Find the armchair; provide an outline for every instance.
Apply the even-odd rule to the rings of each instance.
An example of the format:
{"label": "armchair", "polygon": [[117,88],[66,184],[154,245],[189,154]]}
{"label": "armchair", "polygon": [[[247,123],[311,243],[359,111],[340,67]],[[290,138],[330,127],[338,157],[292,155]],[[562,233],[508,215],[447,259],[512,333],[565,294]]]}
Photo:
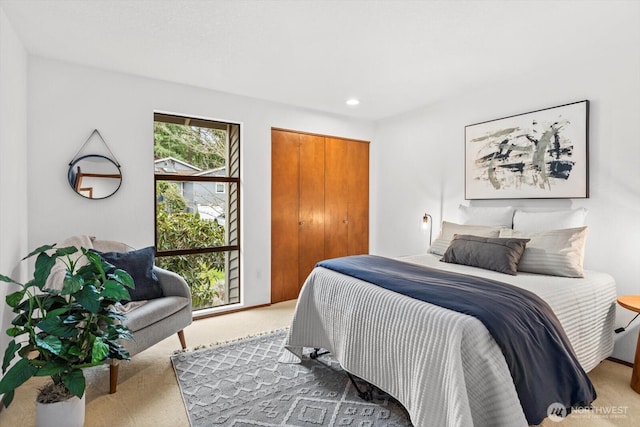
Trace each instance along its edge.
{"label": "armchair", "polygon": [[[190,289],[183,278],[175,273],[154,266],[154,271],[158,279],[164,295],[163,297],[149,300],[144,304],[125,313],[127,317],[124,324],[130,328],[134,337],[134,341],[122,341],[123,346],[127,349],[132,357],[177,332],[182,349],[187,348],[183,329],[192,323],[192,306]],[[92,244],[94,249],[101,252],[129,252],[132,248],[125,244],[113,241],[93,239]],[[110,393],[115,393],[117,388],[119,361],[113,359],[110,363]]]}

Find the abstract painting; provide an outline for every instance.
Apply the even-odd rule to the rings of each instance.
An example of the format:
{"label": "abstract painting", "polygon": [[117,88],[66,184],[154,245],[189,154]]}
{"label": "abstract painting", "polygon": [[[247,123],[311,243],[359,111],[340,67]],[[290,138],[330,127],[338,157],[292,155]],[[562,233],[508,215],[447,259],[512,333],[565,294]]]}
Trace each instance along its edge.
{"label": "abstract painting", "polygon": [[465,199],[557,198],[588,198],[588,122],[589,100],[572,103],[466,126],[465,131]]}

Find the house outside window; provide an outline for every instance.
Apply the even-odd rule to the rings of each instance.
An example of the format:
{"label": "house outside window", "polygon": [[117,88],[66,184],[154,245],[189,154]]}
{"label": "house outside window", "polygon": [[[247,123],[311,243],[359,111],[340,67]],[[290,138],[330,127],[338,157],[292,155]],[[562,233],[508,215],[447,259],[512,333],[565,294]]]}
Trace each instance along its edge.
{"label": "house outside window", "polygon": [[212,308],[240,302],[240,267],[239,263],[240,243],[239,151],[240,147],[240,125],[236,124],[158,113],[154,113],[154,161],[156,229],[156,265],[176,272],[185,278],[191,289],[195,316],[206,315]]}

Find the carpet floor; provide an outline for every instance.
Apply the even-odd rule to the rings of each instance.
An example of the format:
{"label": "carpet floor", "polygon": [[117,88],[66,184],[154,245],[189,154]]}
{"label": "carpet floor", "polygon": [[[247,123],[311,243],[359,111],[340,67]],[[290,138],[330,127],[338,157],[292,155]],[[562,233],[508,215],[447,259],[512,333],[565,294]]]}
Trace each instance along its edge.
{"label": "carpet floor", "polygon": [[[242,426],[336,426],[389,427],[412,426],[404,408],[386,394],[378,390],[373,393],[373,400],[366,401],[359,397],[347,375],[330,355],[324,355],[315,360],[305,356],[301,364],[287,364],[277,362],[283,350],[282,343],[287,334],[285,330],[224,344],[220,346],[175,354],[171,358],[192,427],[219,426],[231,427]],[[359,387],[364,390],[364,384],[359,383]]]}
{"label": "carpet floor", "polygon": [[[87,370],[86,427],[189,427],[189,421],[170,358],[179,345],[178,336],[172,336],[121,365],[117,393],[109,394],[109,366],[100,366]],[[593,406],[599,409],[586,413],[573,413],[560,423],[547,419],[542,423],[542,427],[637,427],[640,423],[640,395],[630,388],[631,368],[606,360],[588,373],[599,395]],[[198,320],[184,330],[190,348],[241,338],[290,326],[296,300],[264,307]],[[0,410],[0,427],[29,427],[35,425],[35,415],[34,400],[38,390],[48,379],[41,377],[30,379],[18,389],[12,407]]]}

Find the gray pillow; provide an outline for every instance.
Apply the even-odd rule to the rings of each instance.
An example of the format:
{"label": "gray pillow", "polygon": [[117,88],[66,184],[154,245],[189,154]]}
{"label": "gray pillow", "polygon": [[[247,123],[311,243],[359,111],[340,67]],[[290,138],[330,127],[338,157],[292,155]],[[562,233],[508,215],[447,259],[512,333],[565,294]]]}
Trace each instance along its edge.
{"label": "gray pillow", "polygon": [[531,239],[515,238],[495,238],[470,235],[461,235],[455,234],[441,261],[477,267],[512,275],[516,275],[518,264],[524,252],[526,244]]}

